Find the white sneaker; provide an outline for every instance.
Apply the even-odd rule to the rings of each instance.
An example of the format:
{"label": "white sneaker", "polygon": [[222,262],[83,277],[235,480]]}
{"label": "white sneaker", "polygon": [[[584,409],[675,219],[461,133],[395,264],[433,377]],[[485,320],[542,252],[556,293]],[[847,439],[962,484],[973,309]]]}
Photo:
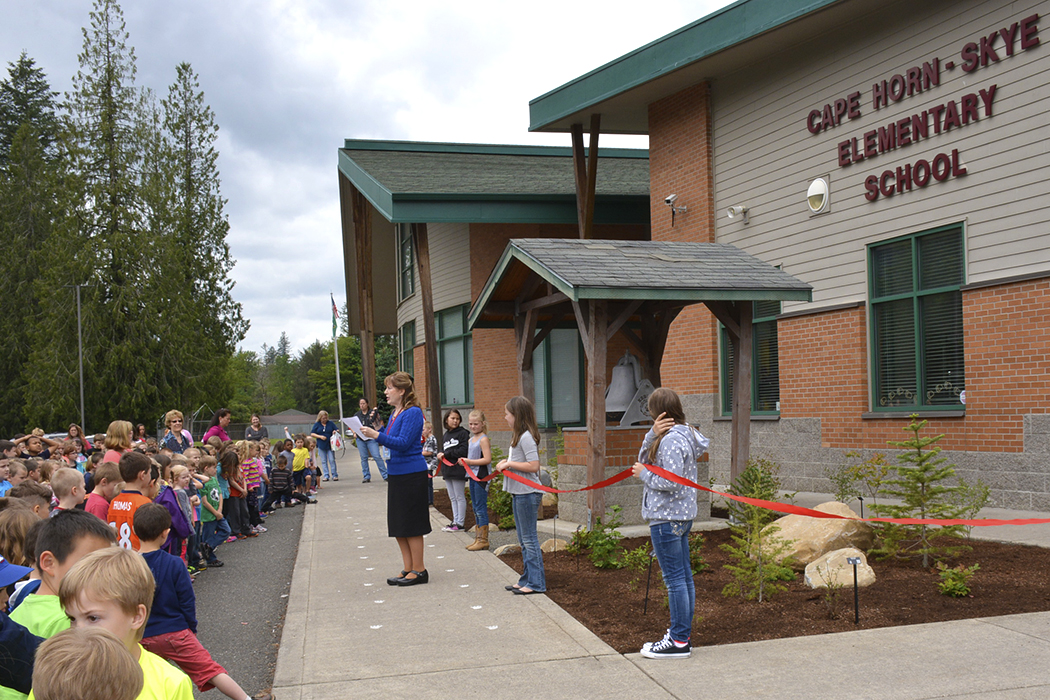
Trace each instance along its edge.
{"label": "white sneaker", "polygon": [[688,641],[683,645],[679,645],[667,637],[657,642],[644,645],[640,652],[643,657],[654,659],[671,659],[688,658],[691,654],[691,648]]}

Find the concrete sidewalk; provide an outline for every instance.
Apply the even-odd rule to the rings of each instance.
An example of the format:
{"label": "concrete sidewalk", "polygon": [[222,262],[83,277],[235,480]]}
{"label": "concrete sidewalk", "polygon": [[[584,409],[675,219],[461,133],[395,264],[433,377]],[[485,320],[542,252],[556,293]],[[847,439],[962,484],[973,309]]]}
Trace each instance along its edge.
{"label": "concrete sidewalk", "polygon": [[[446,519],[432,510],[433,533],[426,538],[426,561],[431,583],[407,588],[386,586],[386,578],[401,571],[401,559],[396,543],[386,537],[386,491],[384,483],[362,484],[353,478],[325,485],[317,505],[306,510],[273,688],[279,700],[320,700],[351,698],[525,698],[682,698],[968,698],[1013,700],[1050,697],[1050,612],[699,648],[686,661],[656,661],[617,653],[543,595],[514,596],[503,589],[518,575],[489,552],[471,553],[463,549],[472,536],[440,532]],[[1031,533],[1031,539],[1050,545],[1050,530]]]}

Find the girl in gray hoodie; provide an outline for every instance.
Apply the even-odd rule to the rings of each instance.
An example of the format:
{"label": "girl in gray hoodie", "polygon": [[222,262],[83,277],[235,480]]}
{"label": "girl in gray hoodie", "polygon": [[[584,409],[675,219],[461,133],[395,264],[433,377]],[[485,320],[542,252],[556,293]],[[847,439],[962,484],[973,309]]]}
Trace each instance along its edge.
{"label": "girl in gray hoodie", "polygon": [[644,657],[660,659],[689,658],[691,651],[690,642],[692,621],[695,609],[695,588],[691,568],[689,548],[689,533],[697,511],[697,494],[694,489],[668,480],[646,469],[645,464],[651,464],[695,482],[698,474],[697,463],[708,447],[709,440],[686,423],[680,398],[672,389],[658,388],[649,396],[648,412],[657,419],[643,442],[632,473],[643,481],[642,517],[649,522],[653,548],[657,556],[668,593],[671,625],[663,640],[644,644],[640,652]]}

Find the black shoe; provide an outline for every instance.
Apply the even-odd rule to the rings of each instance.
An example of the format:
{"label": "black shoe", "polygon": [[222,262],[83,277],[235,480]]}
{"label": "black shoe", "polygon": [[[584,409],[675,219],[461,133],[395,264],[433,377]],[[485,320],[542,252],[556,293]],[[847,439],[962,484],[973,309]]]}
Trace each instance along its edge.
{"label": "black shoe", "polygon": [[224,566],[223,562],[217,559],[213,559],[208,562],[208,568],[216,568]]}
{"label": "black shoe", "polygon": [[363,483],[370,483],[370,478],[364,478],[362,482]]}
{"label": "black shoe", "polygon": [[402,587],[429,583],[429,576],[427,570],[424,570],[420,572],[415,571],[409,572],[416,574],[415,578],[410,578],[404,577],[398,580],[397,585]]}
{"label": "black shoe", "polygon": [[399,585],[399,583],[408,572],[403,570],[399,576],[387,578],[387,582],[389,586],[395,586]]}

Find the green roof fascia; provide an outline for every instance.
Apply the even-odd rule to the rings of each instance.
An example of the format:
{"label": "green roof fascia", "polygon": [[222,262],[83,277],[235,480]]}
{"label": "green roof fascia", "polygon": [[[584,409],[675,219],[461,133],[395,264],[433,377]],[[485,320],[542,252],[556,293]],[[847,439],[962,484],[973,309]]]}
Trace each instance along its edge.
{"label": "green roof fascia", "polygon": [[530,101],[530,131],[542,131],[554,122],[592,107],[604,101],[785,24],[842,0],[740,0],[633,51]]}
{"label": "green roof fascia", "polygon": [[574,300],[593,299],[666,300],[675,301],[797,301],[812,302],[812,289],[694,289],[656,288],[602,287],[576,287]]}
{"label": "green roof fascia", "polygon": [[[343,149],[351,150],[434,153],[447,153],[493,155],[572,157],[571,147],[521,145],[473,144],[442,142],[425,142],[345,139]],[[613,148],[599,147],[600,158],[623,158],[648,159],[648,149]],[[585,147],[585,153],[589,150]]]}
{"label": "green roof fascia", "polygon": [[389,219],[393,208],[393,194],[368,173],[354,162],[347,154],[340,150],[338,154],[338,168],[340,173],[347,178],[362,195],[380,212]]}
{"label": "green roof fascia", "polygon": [[[394,195],[391,210],[383,214],[393,223],[516,223],[574,224],[578,222],[575,195],[533,196],[465,195]],[[600,196],[596,198],[594,219],[596,224],[649,224],[650,218],[649,198],[645,196]]]}

